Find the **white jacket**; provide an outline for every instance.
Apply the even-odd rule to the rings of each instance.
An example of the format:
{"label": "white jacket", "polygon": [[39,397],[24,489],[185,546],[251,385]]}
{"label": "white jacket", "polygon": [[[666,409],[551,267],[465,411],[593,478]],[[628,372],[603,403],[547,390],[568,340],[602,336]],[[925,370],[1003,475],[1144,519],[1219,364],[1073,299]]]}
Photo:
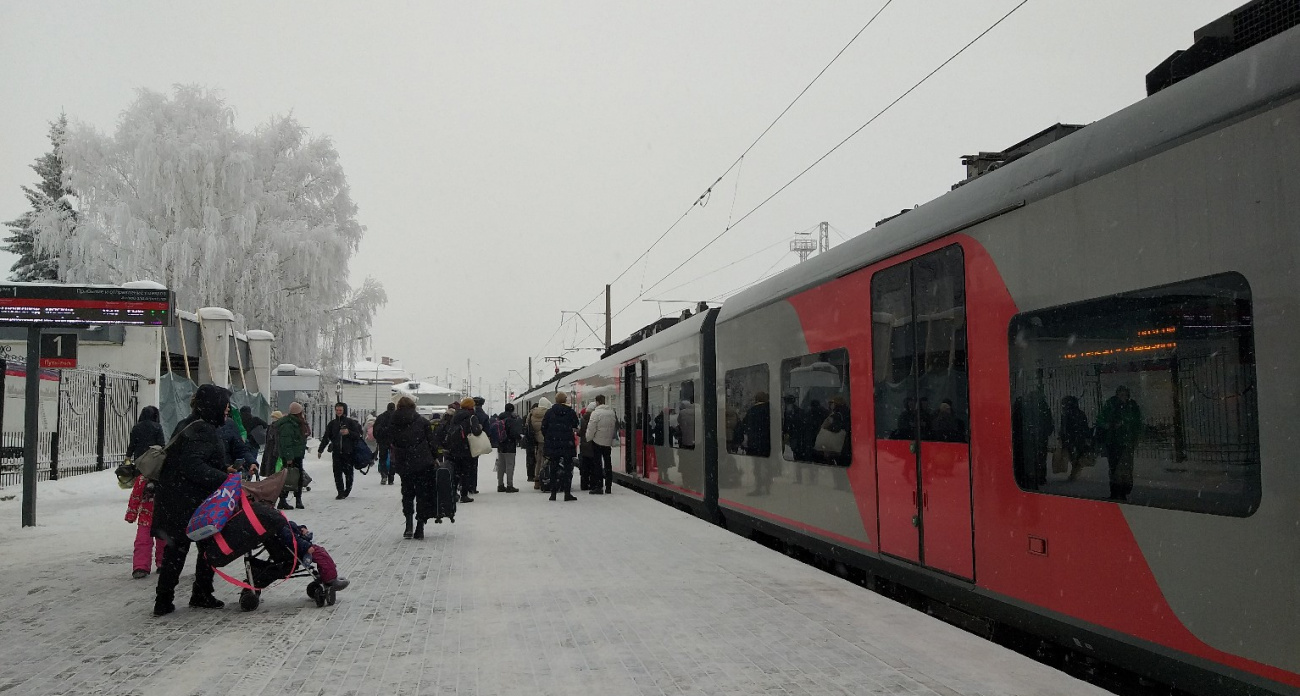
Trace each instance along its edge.
{"label": "white jacket", "polygon": [[617,418],[614,408],[607,404],[598,406],[592,413],[586,432],[586,439],[596,445],[607,447],[611,446],[617,430]]}

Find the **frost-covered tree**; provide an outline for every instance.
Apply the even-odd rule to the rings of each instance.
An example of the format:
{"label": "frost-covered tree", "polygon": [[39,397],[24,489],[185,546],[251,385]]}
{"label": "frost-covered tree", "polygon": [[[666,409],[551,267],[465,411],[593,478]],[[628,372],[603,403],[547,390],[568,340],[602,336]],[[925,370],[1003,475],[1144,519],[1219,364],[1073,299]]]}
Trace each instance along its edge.
{"label": "frost-covered tree", "polygon": [[63,167],[58,151],[67,131],[67,115],[61,115],[58,120],[50,123],[49,136],[53,147],[51,151],[38,158],[32,168],[40,176],[41,182],[34,188],[26,186],[21,187],[32,208],[15,220],[4,223],[10,230],[10,234],[0,248],[19,257],[11,267],[10,280],[21,282],[57,280],[57,260],[47,253],[43,253],[37,248],[35,222],[37,217],[54,209],[66,224],[75,224],[75,217],[65,195],[70,193],[63,185]]}
{"label": "frost-covered tree", "polygon": [[[77,225],[71,226],[59,214],[38,215],[42,248],[58,256],[60,279],[69,282],[120,282],[137,279],[156,280],[175,290],[179,307],[225,306],[247,326],[275,332],[280,361],[315,364],[328,344],[338,342],[336,324],[346,321],[348,331],[367,332],[376,310],[387,301],[381,285],[369,279],[355,292],[348,283],[348,264],[363,235],[338,154],[328,137],[311,137],[292,116],[274,118],[250,133],[235,129],[233,111],[218,95],[194,86],[176,86],[170,96],[143,89],[122,115],[111,137],[82,124],[71,128],[61,148],[66,184],[76,193]],[[356,346],[340,346],[350,359]]]}

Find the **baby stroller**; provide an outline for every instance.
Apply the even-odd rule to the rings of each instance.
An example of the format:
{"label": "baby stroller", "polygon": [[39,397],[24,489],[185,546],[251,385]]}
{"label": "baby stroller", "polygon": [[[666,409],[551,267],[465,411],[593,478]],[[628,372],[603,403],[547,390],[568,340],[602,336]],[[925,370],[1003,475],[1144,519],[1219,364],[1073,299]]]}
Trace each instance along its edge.
{"label": "baby stroller", "polygon": [[[321,582],[318,569],[300,556],[299,549],[284,542],[288,519],[273,507],[284,485],[285,473],[281,471],[258,482],[244,481],[242,485],[244,494],[240,505],[216,534],[197,542],[198,549],[223,579],[242,588],[239,604],[244,611],[253,611],[259,606],[261,591],[282,580],[310,577],[312,581],[307,585],[307,594],[319,607],[336,604],[335,589]],[[244,579],[240,580],[219,570],[241,557],[244,562]]]}

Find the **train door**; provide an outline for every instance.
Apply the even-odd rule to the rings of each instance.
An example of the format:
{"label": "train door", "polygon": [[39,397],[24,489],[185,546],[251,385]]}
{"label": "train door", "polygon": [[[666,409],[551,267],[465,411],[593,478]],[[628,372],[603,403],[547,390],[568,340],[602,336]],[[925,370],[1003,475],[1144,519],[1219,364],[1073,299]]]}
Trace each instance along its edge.
{"label": "train door", "polygon": [[625,473],[632,474],[636,472],[636,453],[638,439],[636,435],[638,421],[637,406],[641,397],[641,390],[637,383],[637,366],[634,362],[623,367],[622,393],[623,397],[622,432],[620,432],[620,440],[623,446],[624,467]]}
{"label": "train door", "polygon": [[873,348],[880,548],[883,552],[969,579],[974,572],[969,429],[964,270],[961,247],[954,245],[876,273],[872,280]]}

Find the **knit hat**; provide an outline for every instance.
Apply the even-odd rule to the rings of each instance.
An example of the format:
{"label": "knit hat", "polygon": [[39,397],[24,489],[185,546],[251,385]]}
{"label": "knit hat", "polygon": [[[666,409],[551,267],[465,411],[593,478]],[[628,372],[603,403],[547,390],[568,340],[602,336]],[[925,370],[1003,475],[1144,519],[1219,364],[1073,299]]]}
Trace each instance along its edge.
{"label": "knit hat", "polygon": [[460,403],[460,407],[464,409],[470,410],[474,410],[476,405],[474,398],[467,397],[462,399]]}
{"label": "knit hat", "polygon": [[301,403],[295,401],[289,405],[289,415],[298,415],[303,413],[303,407]]}
{"label": "knit hat", "polygon": [[284,416],[283,412],[276,410],[271,413],[271,419],[276,420],[283,418]]}

